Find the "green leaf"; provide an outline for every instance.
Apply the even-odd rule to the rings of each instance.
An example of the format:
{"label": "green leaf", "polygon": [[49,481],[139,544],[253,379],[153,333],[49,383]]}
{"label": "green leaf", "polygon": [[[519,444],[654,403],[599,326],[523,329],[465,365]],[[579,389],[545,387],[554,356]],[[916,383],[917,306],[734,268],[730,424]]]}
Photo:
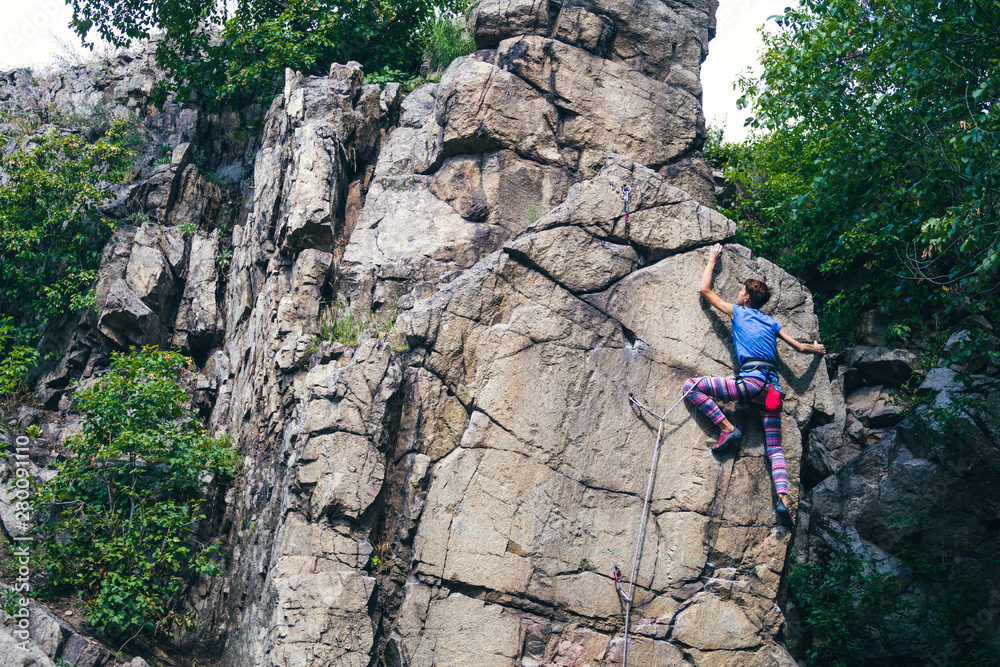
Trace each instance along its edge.
{"label": "green leaf", "polygon": [[77,407],[84,415],[81,431],[66,441],[71,456],[59,464],[57,474],[35,494],[39,509],[50,520],[36,523],[40,564],[48,573],[48,589],[70,588],[79,591],[89,610],[88,622],[100,631],[120,637],[155,628],[168,614],[182,588],[189,567],[204,573],[218,571],[209,561],[217,555],[218,545],[205,545],[194,539],[194,525],[206,517],[202,509],[208,490],[203,481],[207,472],[226,479],[235,472],[238,456],[230,438],[211,439],[200,421],[185,407],[188,397],[180,377],[190,361],[176,353],[149,348],[129,354],[116,354],[101,381],[75,393]]}

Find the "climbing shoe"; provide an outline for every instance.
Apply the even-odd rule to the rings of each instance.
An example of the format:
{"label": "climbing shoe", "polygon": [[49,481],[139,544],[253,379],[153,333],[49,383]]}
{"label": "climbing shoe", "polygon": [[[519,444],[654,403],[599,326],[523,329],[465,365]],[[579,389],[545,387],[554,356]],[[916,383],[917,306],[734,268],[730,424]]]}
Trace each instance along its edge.
{"label": "climbing shoe", "polygon": [[778,518],[779,524],[787,528],[791,528],[795,526],[790,512],[783,502],[779,500],[776,506],[776,513]]}
{"label": "climbing shoe", "polygon": [[734,430],[730,432],[723,432],[720,436],[718,444],[711,449],[715,453],[721,453],[729,450],[742,435],[739,429],[734,427]]}

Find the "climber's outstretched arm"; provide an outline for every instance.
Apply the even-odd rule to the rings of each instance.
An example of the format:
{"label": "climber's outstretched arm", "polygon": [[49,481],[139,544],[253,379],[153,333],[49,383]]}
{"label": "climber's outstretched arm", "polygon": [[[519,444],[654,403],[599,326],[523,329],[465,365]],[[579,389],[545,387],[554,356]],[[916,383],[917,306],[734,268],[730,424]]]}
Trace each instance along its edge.
{"label": "climber's outstretched arm", "polygon": [[780,338],[801,353],[811,353],[817,355],[824,355],[826,352],[825,347],[817,341],[812,344],[802,343],[793,338],[782,328],[777,334]]}
{"label": "climber's outstretched arm", "polygon": [[719,256],[723,250],[722,244],[715,244],[710,251],[710,256],[702,277],[700,288],[700,293],[710,304],[730,317],[733,317],[733,309],[732,304],[725,301],[713,292],[711,288],[715,265]]}

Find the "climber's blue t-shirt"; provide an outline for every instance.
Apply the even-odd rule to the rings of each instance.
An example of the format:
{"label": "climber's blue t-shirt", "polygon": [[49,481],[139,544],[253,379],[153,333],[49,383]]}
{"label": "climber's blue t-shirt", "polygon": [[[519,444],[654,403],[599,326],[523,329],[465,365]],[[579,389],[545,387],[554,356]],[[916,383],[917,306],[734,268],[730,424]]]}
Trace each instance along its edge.
{"label": "climber's blue t-shirt", "polygon": [[[759,310],[733,304],[733,317],[732,328],[737,358],[741,366],[749,359],[760,359],[777,362],[777,336],[781,326],[777,321]],[[743,377],[753,377],[777,386],[778,380],[776,373],[770,373],[770,379],[764,370],[749,370],[739,374]]]}

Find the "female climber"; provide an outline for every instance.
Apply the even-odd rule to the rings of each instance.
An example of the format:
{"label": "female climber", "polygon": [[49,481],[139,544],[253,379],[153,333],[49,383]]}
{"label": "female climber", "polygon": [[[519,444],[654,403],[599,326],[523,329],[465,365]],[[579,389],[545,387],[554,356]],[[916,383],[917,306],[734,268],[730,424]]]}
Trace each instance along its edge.
{"label": "female climber", "polygon": [[776,341],[779,337],[801,353],[825,354],[825,347],[817,342],[809,344],[799,342],[786,333],[778,322],[759,310],[771,297],[770,289],[764,282],[751,279],[746,281],[734,303],[728,303],[713,292],[711,287],[715,265],[724,248],[719,243],[710,249],[710,257],[701,279],[700,294],[714,307],[732,318],[733,337],[740,368],[737,377],[724,378],[711,376],[686,380],[683,388],[689,400],[704,414],[720,427],[722,432],[712,452],[721,452],[733,445],[742,433],[727,419],[713,399],[750,401],[757,404],[765,432],[767,454],[771,463],[773,481],[779,499],[775,509],[780,523],[788,527],[794,525],[789,508],[787,472],[781,442],[781,398],[780,385],[776,370],[777,350]]}

